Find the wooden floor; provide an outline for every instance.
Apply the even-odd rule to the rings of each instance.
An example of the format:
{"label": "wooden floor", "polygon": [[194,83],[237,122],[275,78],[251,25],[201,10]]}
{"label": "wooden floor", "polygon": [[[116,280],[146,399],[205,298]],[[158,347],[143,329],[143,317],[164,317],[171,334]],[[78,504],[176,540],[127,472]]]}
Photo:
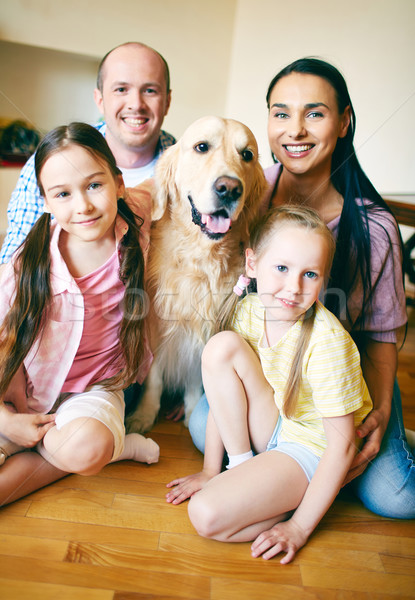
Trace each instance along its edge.
{"label": "wooden floor", "polygon": [[[107,466],[98,476],[86,478],[74,475],[0,510],[0,599],[5,600],[19,599],[136,600],[208,599],[217,600],[319,599],[324,600],[402,599],[415,597],[415,521],[397,521],[376,517],[352,498],[342,497],[337,499],[309,542],[290,565],[283,566],[275,559],[268,562],[250,557],[249,544],[226,544],[202,539],[196,535],[188,519],[186,504],[174,507],[164,502],[165,484],[176,476],[193,472],[201,468],[202,458],[192,445],[188,432],[181,423],[161,422],[153,429],[152,436],[161,446],[160,464],[149,466],[128,462]],[[406,426],[415,429],[415,319],[413,314],[408,340],[400,355],[399,379],[402,391]]]}

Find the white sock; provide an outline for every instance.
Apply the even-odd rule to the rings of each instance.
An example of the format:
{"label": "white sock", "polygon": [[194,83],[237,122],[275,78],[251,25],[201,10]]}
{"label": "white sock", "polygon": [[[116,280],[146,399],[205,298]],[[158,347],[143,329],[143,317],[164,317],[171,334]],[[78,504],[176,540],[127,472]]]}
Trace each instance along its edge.
{"label": "white sock", "polygon": [[110,462],[116,462],[124,460],[133,460],[139,462],[144,462],[150,464],[158,462],[160,450],[158,444],[149,438],[146,438],[140,434],[136,433],[130,433],[125,436],[124,449],[121,455]]}
{"label": "white sock", "polygon": [[253,457],[253,453],[251,449],[250,451],[247,452],[242,454],[236,455],[229,455],[228,453],[229,462],[226,468],[229,469],[233,468],[249,459]]}

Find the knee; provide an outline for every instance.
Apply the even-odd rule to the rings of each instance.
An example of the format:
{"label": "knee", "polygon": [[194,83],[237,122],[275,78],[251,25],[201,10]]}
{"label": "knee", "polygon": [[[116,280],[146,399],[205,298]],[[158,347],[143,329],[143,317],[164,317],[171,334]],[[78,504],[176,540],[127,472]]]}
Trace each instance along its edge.
{"label": "knee", "polygon": [[81,475],[94,475],[100,472],[103,467],[110,462],[113,452],[113,440],[109,443],[102,440],[88,440],[81,449],[74,448],[68,463],[72,466],[70,471]]}
{"label": "knee", "polygon": [[203,494],[196,494],[190,499],[188,507],[188,512],[190,520],[199,535],[204,538],[220,540],[220,532],[218,528],[218,513],[215,507],[210,504],[203,496]]}
{"label": "knee", "polygon": [[216,368],[228,363],[234,356],[244,343],[244,341],[237,333],[230,331],[223,331],[210,338],[205,347],[202,354],[202,369]]}
{"label": "knee", "polygon": [[[67,437],[54,453],[59,468],[67,472],[83,475],[95,475],[111,460],[113,452],[113,435],[108,431],[108,435],[85,435],[80,432],[71,436]],[[45,446],[47,451],[52,451],[48,447],[45,438]]]}
{"label": "knee", "polygon": [[382,454],[367,468],[365,472],[351,483],[354,491],[366,508],[383,517],[401,519],[415,519],[415,465],[411,457],[404,461],[404,457],[398,453],[398,448],[395,448],[395,454],[391,457],[387,457],[383,460]]}

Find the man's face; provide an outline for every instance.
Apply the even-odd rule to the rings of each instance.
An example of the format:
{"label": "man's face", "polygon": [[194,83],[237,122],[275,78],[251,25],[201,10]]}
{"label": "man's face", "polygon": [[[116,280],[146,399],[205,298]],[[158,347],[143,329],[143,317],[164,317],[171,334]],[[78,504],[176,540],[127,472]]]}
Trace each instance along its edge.
{"label": "man's face", "polygon": [[106,138],[117,160],[117,155],[124,150],[137,151],[142,155],[150,154],[150,161],[155,150],[164,118],[168,111],[170,103],[170,92],[167,91],[164,65],[160,57],[150,49],[133,45],[127,45],[116,49],[108,57],[103,67],[102,78],[102,92],[95,90],[95,100],[99,109],[103,115],[107,125]]}

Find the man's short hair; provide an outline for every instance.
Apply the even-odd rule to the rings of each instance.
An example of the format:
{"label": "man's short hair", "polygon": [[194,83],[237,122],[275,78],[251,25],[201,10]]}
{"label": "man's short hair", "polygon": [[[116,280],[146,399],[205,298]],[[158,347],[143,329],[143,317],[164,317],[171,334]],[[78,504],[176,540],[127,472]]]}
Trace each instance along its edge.
{"label": "man's short hair", "polygon": [[142,48],[146,48],[150,50],[160,57],[163,63],[165,71],[166,89],[168,94],[170,90],[170,76],[168,64],[164,58],[159,52],[147,45],[143,43],[137,42],[126,42],[115,47],[108,52],[106,54],[102,59],[99,65],[98,69],[96,85],[100,92],[103,93],[103,71],[105,64],[106,60],[111,53],[117,49],[126,46],[130,45],[134,45]]}

